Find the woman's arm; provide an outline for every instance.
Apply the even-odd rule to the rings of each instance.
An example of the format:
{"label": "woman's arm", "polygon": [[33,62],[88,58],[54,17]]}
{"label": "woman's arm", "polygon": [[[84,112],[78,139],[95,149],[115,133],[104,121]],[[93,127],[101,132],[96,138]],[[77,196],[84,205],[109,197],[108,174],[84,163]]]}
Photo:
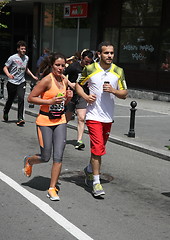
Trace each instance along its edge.
{"label": "woman's arm", "polygon": [[47,105],[49,104],[48,100],[41,99],[40,96],[42,93],[48,90],[50,83],[50,79],[47,77],[43,78],[41,81],[40,80],[37,84],[33,89],[29,95],[28,96],[27,100],[30,104],[31,103],[39,105],[44,104],[42,105]]}
{"label": "woman's arm", "polygon": [[66,98],[65,105],[69,104],[68,103],[69,101],[70,103],[70,101],[73,96],[73,92],[74,91],[70,90],[69,86],[69,82],[67,81],[69,81],[64,75],[64,80],[66,87]]}
{"label": "woman's arm", "polygon": [[31,93],[29,95],[27,99],[29,103],[32,103],[38,105],[49,105],[58,104],[62,102],[63,100],[63,96],[59,97],[54,97],[50,99],[42,99],[40,96],[41,94],[49,89],[50,89],[51,85],[51,79],[49,75],[48,75],[39,82],[38,83],[33,89]]}

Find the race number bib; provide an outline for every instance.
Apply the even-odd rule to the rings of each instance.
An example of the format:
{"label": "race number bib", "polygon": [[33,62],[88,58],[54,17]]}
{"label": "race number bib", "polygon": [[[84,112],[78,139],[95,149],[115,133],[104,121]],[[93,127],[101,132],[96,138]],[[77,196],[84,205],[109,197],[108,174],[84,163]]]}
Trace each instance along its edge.
{"label": "race number bib", "polygon": [[65,106],[64,108],[65,101],[61,102],[60,104],[50,105],[49,112],[49,118],[52,119],[61,118],[61,116],[64,112]]}

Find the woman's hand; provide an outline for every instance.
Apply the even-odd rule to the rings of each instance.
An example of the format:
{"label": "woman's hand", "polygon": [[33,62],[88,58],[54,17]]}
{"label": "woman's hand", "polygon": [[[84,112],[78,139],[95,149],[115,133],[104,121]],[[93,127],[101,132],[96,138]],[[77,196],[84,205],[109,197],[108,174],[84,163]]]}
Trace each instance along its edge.
{"label": "woman's hand", "polygon": [[66,96],[60,96],[58,97],[57,96],[53,97],[53,98],[48,100],[49,105],[52,105],[59,104],[66,100]]}

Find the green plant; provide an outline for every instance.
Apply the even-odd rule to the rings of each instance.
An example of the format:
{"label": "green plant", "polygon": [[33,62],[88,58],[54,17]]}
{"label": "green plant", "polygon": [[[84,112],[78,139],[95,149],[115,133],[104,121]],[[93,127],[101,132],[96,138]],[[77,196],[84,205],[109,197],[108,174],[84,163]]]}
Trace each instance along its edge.
{"label": "green plant", "polygon": [[[0,16],[3,15],[8,15],[11,13],[9,12],[3,11],[3,8],[10,2],[8,1],[1,1],[0,4]],[[6,24],[0,23],[0,28],[8,28],[8,26]]]}

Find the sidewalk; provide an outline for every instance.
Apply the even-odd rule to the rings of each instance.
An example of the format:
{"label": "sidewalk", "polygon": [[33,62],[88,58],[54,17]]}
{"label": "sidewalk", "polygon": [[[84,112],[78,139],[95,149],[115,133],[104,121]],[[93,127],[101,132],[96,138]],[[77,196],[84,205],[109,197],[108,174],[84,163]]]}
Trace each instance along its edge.
{"label": "sidewalk", "polygon": [[[126,100],[116,99],[115,120],[111,132],[110,136],[109,141],[135,150],[140,151],[145,153],[165,160],[170,161],[170,151],[164,145],[170,145],[170,123],[170,103],[161,101],[142,99],[127,98]],[[130,105],[131,101],[137,101],[135,124],[135,137],[133,138],[127,136],[129,131],[130,121]],[[38,112],[39,106],[34,106],[34,108],[29,108],[29,104],[25,100],[25,113],[36,117]],[[77,129],[77,119],[68,122],[68,127],[73,129]],[[4,99],[0,99],[0,105],[4,105],[5,101]],[[12,109],[17,110],[17,104],[13,104]],[[26,97],[30,91],[28,83]],[[87,127],[85,131],[87,134]]]}

